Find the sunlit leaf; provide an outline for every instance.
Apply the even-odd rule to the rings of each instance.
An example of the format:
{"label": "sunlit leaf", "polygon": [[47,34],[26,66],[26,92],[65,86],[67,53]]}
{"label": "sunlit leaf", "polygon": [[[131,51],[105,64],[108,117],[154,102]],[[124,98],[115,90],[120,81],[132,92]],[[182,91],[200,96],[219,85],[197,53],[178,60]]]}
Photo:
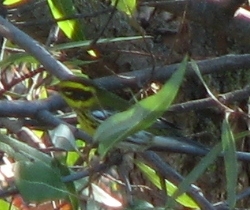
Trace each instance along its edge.
{"label": "sunlit leaf", "polygon": [[78,159],[79,159],[80,155],[76,152],[70,152],[70,150],[67,154],[67,158],[66,162],[68,166],[73,166]]}
{"label": "sunlit leaf", "polygon": [[17,4],[15,3],[20,3],[24,0],[5,0],[3,3],[3,4],[9,6],[7,5]]}
{"label": "sunlit leaf", "polygon": [[[0,205],[2,210],[10,210],[11,205],[9,205],[11,204],[6,201],[2,199],[0,199]],[[15,210],[13,209],[17,210],[17,208],[12,209]]]}
{"label": "sunlit leaf", "polygon": [[136,0],[112,0],[112,5],[115,6],[117,1],[117,4],[116,8],[121,11],[125,13],[130,16],[132,16],[134,13],[136,9]]}
{"label": "sunlit leaf", "polygon": [[187,62],[187,56],[181,64],[179,68],[157,94],[154,95],[142,100],[136,104],[126,111],[116,114],[112,116],[103,122],[98,128],[94,136],[94,140],[99,143],[98,152],[103,156],[116,144],[130,135],[139,131],[147,128],[153,124],[157,118],[158,118],[166,111],[173,101],[175,97],[182,82],[184,75]]}
{"label": "sunlit leaf", "polygon": [[94,58],[97,58],[98,57],[97,53],[93,50],[89,50],[88,53],[88,54]]}
{"label": "sunlit leaf", "polygon": [[[54,46],[48,49],[53,50],[62,50],[74,48],[80,47],[84,49],[88,49],[90,45],[92,42],[92,40],[86,40],[82,41],[77,41],[68,43],[60,44]],[[126,37],[108,38],[102,38],[98,39],[97,44],[102,44],[116,42],[127,41],[131,41],[141,39],[151,38],[151,36],[132,36],[130,37]]]}
{"label": "sunlit leaf", "polygon": [[[136,164],[145,175],[157,188],[161,189],[161,185],[159,176],[157,174],[153,169],[141,162],[137,162]],[[186,207],[193,208],[199,208],[199,207],[191,197],[184,193],[176,199],[176,201]],[[174,184],[167,180],[165,180],[166,184],[167,194],[170,196],[172,196],[178,187],[174,185]]]}
{"label": "sunlit leaf", "polygon": [[[79,151],[78,150],[76,151],[68,151],[67,153],[67,157],[66,162],[67,166],[73,166],[78,159],[79,159],[80,155]],[[84,141],[76,140],[75,141],[76,146],[77,144],[77,148],[81,147],[82,148],[86,146]]]}
{"label": "sunlit leaf", "polygon": [[[47,0],[52,13],[55,19],[58,19],[72,16],[76,14],[76,10],[72,1],[73,0]],[[75,41],[84,40],[84,34],[80,23],[79,20],[78,20],[72,19],[74,20],[68,20],[60,21],[59,20],[58,25],[63,32],[64,32],[67,37]]]}

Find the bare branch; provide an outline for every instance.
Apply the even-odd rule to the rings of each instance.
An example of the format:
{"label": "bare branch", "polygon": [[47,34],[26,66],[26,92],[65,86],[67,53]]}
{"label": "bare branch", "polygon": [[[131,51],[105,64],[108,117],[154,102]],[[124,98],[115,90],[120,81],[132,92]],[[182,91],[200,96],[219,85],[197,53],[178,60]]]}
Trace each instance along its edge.
{"label": "bare branch", "polygon": [[[152,69],[148,68],[126,73],[118,75],[108,76],[109,77],[99,78],[94,80],[97,84],[107,89],[113,90],[118,89],[122,89],[128,87],[135,88],[145,86],[144,81],[148,81],[148,78],[151,78],[152,81],[156,81],[165,82],[178,68],[180,64],[171,64],[173,65],[160,66],[156,67],[152,76],[151,73]],[[212,58],[196,62],[202,75],[223,72],[244,70],[249,69],[250,63],[250,54],[236,55],[231,54],[215,58]],[[188,63],[186,73],[187,76],[196,76],[196,75],[192,68],[190,63]]]}

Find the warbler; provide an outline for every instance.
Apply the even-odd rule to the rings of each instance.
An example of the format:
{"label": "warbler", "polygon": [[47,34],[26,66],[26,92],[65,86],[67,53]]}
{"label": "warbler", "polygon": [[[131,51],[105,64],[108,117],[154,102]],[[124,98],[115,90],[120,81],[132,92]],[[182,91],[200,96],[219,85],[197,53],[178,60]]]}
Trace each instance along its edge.
{"label": "warbler", "polygon": [[[98,86],[91,80],[84,77],[73,76],[58,83],[56,87],[59,92],[68,105],[76,112],[78,121],[82,129],[91,136],[93,136],[101,121],[113,114],[104,109],[108,107],[120,111],[130,108],[130,103],[114,94]],[[189,150],[188,153],[196,153],[200,155],[205,155],[209,150],[202,145],[185,137],[183,137],[179,129],[172,124],[160,119],[147,131],[140,132],[138,135],[133,135],[127,139],[128,142],[141,145],[147,146],[148,142],[155,145],[148,145],[149,147],[156,148],[159,150],[164,150],[164,148],[168,148],[168,150],[175,151]],[[92,112],[95,110],[101,110],[98,112]],[[157,130],[160,130],[160,136]]]}
{"label": "warbler", "polygon": [[121,111],[129,108],[130,103],[114,94],[111,93],[106,90],[101,88],[94,84],[91,80],[84,77],[74,76],[60,82],[56,85],[56,88],[59,92],[68,105],[75,111],[77,115],[78,121],[82,129],[90,135],[93,136],[96,129],[100,122],[93,116],[92,111],[95,110],[101,110],[105,108],[110,107]]}

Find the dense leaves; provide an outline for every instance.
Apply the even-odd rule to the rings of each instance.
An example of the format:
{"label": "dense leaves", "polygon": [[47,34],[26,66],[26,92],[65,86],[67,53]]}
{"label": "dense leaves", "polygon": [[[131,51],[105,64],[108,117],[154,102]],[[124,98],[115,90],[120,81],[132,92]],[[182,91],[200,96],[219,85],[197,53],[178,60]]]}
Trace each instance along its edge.
{"label": "dense leaves", "polygon": [[[233,53],[249,53],[249,24],[247,4],[242,5],[243,1],[193,1],[151,1],[120,0],[104,1],[95,0],[83,1],[62,0],[34,1],[16,1],[6,0],[1,8],[2,16],[6,13],[9,20],[32,37],[36,37],[41,43],[34,41],[0,17],[0,35],[7,38],[1,47],[0,122],[1,129],[0,140],[1,157],[0,178],[1,209],[17,209],[42,208],[43,204],[48,209],[98,209],[121,208],[132,209],[159,208],[184,209],[189,208],[214,209],[216,205],[224,209],[249,208],[249,199],[244,199],[248,194],[249,130],[247,101],[250,95],[249,86],[249,54],[242,55]],[[94,107],[89,107],[88,114],[93,112],[94,126],[94,135],[88,135],[85,128],[77,122],[76,114],[83,112],[74,102],[84,98],[79,91],[72,95],[75,101],[68,107],[58,95],[58,80],[70,81],[74,75],[86,78],[95,90],[87,96],[97,102]],[[51,30],[46,34],[46,28],[53,29],[54,25],[57,30]],[[38,37],[41,33],[47,37]]]}

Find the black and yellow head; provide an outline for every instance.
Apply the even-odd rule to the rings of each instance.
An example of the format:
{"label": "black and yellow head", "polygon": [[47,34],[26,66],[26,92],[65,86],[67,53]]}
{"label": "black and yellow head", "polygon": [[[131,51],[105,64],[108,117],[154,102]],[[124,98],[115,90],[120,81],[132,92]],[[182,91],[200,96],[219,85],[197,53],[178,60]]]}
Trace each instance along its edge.
{"label": "black and yellow head", "polygon": [[92,80],[82,77],[72,76],[71,78],[62,81],[57,84],[56,88],[67,103],[71,108],[76,109],[84,111],[91,109],[95,109],[106,108],[114,110],[120,110],[122,111],[126,109],[130,106],[130,103],[109,91],[95,84]]}
{"label": "black and yellow head", "polygon": [[81,110],[87,109],[91,109],[98,105],[98,101],[96,95],[96,88],[91,81],[85,78],[77,77],[72,77],[72,78],[65,80],[62,81],[57,84],[57,89],[61,95],[68,104],[68,105],[74,109],[83,109]]}

